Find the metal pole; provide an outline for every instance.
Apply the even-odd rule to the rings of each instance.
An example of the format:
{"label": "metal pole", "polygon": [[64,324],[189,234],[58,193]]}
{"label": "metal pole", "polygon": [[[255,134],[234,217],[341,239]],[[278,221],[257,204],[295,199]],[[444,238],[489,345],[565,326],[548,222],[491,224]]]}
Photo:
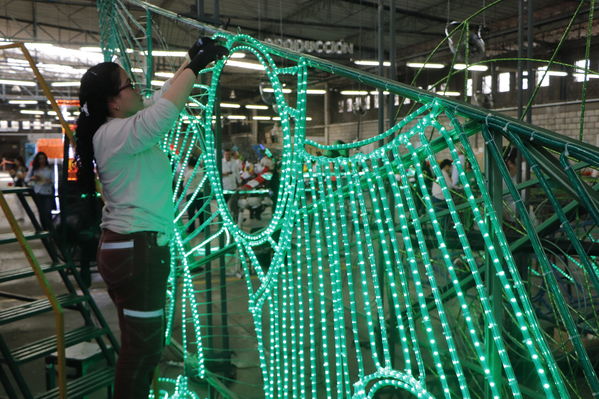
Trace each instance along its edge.
{"label": "metal pole", "polygon": [[33,35],[33,39],[36,40],[37,40],[38,36],[37,29],[37,14],[36,9],[37,7],[36,2],[32,2],[32,21]]}
{"label": "metal pole", "polygon": [[[383,0],[378,0],[377,21],[378,25],[377,30],[377,40],[378,62],[379,62],[378,71],[379,76],[384,77],[384,50],[383,45],[384,23],[384,17],[383,10],[384,12]],[[384,99],[383,88],[378,88],[378,132],[382,132],[385,131]],[[379,146],[383,146],[383,143],[379,141]]]}
{"label": "metal pole", "polygon": [[[389,59],[390,63],[389,76],[390,80],[397,80],[396,57],[396,44],[395,37],[396,39],[395,24],[395,0],[390,0],[389,29]],[[395,100],[396,96],[390,93],[388,100],[388,109],[389,127],[394,126],[396,122]]]}
{"label": "metal pole", "polygon": [[[220,270],[219,276],[220,278],[220,301],[221,323],[222,345],[223,350],[230,354],[229,349],[228,311],[227,302],[228,302],[227,293],[226,268],[225,254],[221,255],[219,264]],[[219,238],[219,250],[222,250],[225,245],[225,238],[222,233]]]}
{"label": "metal pole", "polygon": [[517,40],[518,50],[517,55],[518,59],[517,64],[517,83],[516,88],[518,93],[517,98],[518,113],[517,114],[519,119],[521,118],[523,111],[523,106],[524,102],[523,95],[523,63],[522,59],[524,56],[523,48],[524,26],[524,0],[518,0],[518,35]]}
{"label": "metal pole", "polygon": [[[485,146],[484,158],[489,194],[499,223],[502,223],[503,217],[503,203],[502,199],[503,191],[503,181],[498,167],[495,163],[489,150],[488,146]],[[492,260],[487,259],[485,263],[485,281],[487,281],[487,288],[494,318],[500,330],[503,324],[502,290],[501,283],[495,272],[495,270]],[[485,329],[485,350],[491,372],[490,377],[497,381],[501,381],[502,367],[493,336],[490,329]],[[502,135],[492,128],[489,132],[499,149],[502,145]],[[485,398],[490,399],[494,397],[488,385],[485,385]],[[497,241],[494,233],[491,238],[493,242]],[[489,129],[485,125],[482,129]],[[501,392],[501,388],[497,389]]]}
{"label": "metal pole", "polygon": [[[533,58],[534,45],[533,6],[533,0],[525,0],[527,4],[527,58],[530,60]],[[533,95],[536,84],[536,75],[534,72],[532,62],[527,60],[528,80],[528,99]],[[530,168],[526,166],[523,173],[523,180],[526,181],[530,180]],[[532,123],[533,108],[529,107],[526,117],[527,123]],[[522,198],[525,204],[528,198],[529,189],[525,189],[522,193]],[[526,165],[526,160],[521,161]],[[525,281],[527,276],[522,276]],[[528,267],[524,270],[528,271]]]}
{"label": "metal pole", "polygon": [[220,24],[220,0],[214,0],[214,5],[213,20],[215,24]]}
{"label": "metal pole", "polygon": [[[527,52],[528,90],[528,100],[532,96],[536,82],[536,77],[533,70],[533,66],[531,60],[533,56],[533,52],[534,48],[533,43],[534,39],[533,34],[533,0],[524,0],[525,5],[527,14]],[[532,108],[527,111],[526,120],[528,123],[532,123]]]}
{"label": "metal pole", "polygon": [[324,106],[324,137],[325,145],[328,145],[330,142],[329,134],[330,114],[329,108],[330,100],[330,94],[328,88],[328,83],[325,83]]}
{"label": "metal pole", "polygon": [[[517,78],[517,93],[518,119],[521,119],[524,111],[524,67],[522,59],[524,56],[524,16],[525,0],[518,0],[518,37],[517,41],[518,45]],[[522,181],[522,156],[519,151],[516,157],[515,164],[517,169],[516,180],[518,183]],[[529,83],[528,79],[526,83]]]}
{"label": "metal pole", "polygon": [[204,17],[204,1],[202,0],[196,0],[196,15],[198,18],[199,19]]}
{"label": "metal pole", "polygon": [[258,139],[259,131],[258,127],[259,127],[258,121],[253,118],[258,115],[257,114],[257,110],[252,110],[251,115],[252,113],[251,131],[251,135],[254,142],[258,143]]}

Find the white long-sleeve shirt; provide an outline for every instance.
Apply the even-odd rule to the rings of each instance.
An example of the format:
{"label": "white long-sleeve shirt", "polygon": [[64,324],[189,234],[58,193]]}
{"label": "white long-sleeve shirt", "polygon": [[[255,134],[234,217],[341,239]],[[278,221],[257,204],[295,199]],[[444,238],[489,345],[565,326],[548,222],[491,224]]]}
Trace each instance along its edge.
{"label": "white long-sleeve shirt", "polygon": [[[54,171],[48,164],[48,166],[36,169],[36,170],[31,169],[25,178],[25,182],[31,184],[35,193],[41,195],[54,195]],[[36,176],[37,180],[31,180],[32,176]]]}
{"label": "white long-sleeve shirt", "polygon": [[[432,195],[436,198],[442,200],[444,200],[444,196],[443,196],[441,187],[437,180],[435,180],[432,185]],[[453,189],[454,187],[452,180],[449,175],[449,173],[444,170],[442,170],[442,175],[444,179],[446,185],[448,189]]]}
{"label": "white long-sleeve shirt", "polygon": [[237,187],[237,177],[240,172],[237,166],[236,160],[232,159],[228,161],[224,158],[222,158],[222,184],[224,190],[235,190]]}
{"label": "white long-sleeve shirt", "polygon": [[166,86],[146,102],[149,106],[129,118],[111,118],[98,129],[93,138],[94,152],[100,179],[103,189],[104,206],[101,227],[123,234],[141,231],[155,231],[171,235],[174,211],[172,200],[172,174],[168,157],[159,147],[159,142],[172,126],[180,113],[174,104],[168,100],[160,98]]}

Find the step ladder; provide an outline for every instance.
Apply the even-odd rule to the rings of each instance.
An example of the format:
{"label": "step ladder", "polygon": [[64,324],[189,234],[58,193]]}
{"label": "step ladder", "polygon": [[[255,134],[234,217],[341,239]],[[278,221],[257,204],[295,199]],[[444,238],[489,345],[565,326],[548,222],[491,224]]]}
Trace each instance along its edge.
{"label": "step ladder", "polygon": [[[31,188],[12,188],[0,190],[0,205],[10,225],[13,234],[9,237],[0,237],[0,245],[18,242],[30,266],[25,268],[4,271],[0,271],[0,283],[13,282],[34,276],[47,297],[43,299],[29,298],[18,293],[7,293],[0,290],[0,295],[21,301],[19,305],[0,310],[0,327],[13,323],[18,323],[50,311],[54,312],[55,320],[55,328],[45,329],[55,333],[18,347],[10,347],[4,334],[0,332],[0,380],[9,398],[43,399],[58,398],[65,399],[79,398],[104,388],[110,393],[114,376],[115,354],[118,350],[118,344],[103,316],[83,281],[77,268],[69,259],[67,251],[62,252],[64,261],[60,261],[58,249],[50,234],[42,229],[27,200],[32,194]],[[74,380],[66,381],[65,362],[65,349],[83,342],[96,342],[105,360],[106,365],[97,370],[92,371]],[[32,392],[23,371],[29,362],[51,356],[56,356],[57,386],[44,392]],[[23,207],[35,231],[25,234],[17,222],[4,195],[15,195]],[[51,260],[50,264],[40,265],[29,244],[33,240],[41,241]],[[49,273],[58,273],[59,277],[54,279],[60,282],[62,292],[66,287],[66,293],[57,295],[46,277]],[[69,321],[73,317],[80,317],[80,326],[70,331],[65,331],[65,309],[68,309]]]}

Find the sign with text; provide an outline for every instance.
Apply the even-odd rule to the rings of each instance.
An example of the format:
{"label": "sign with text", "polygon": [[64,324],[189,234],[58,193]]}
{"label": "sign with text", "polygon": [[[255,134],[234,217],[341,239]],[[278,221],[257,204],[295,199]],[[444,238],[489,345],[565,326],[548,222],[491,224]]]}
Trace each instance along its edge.
{"label": "sign with text", "polygon": [[342,41],[324,41],[320,40],[316,41],[284,38],[265,38],[264,42],[280,46],[297,52],[336,56],[347,55],[353,55],[354,48],[354,44]]}

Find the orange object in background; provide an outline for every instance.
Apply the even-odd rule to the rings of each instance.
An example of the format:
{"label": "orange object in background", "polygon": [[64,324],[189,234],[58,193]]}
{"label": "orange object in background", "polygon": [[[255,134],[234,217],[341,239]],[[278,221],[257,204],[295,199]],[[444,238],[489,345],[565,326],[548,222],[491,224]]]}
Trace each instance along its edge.
{"label": "orange object in background", "polygon": [[70,181],[77,181],[77,170],[78,172],[77,164],[73,158],[69,158],[68,161],[67,180]]}
{"label": "orange object in background", "polygon": [[43,138],[36,141],[37,152],[43,152],[47,154],[48,159],[63,159],[63,140],[59,138]]}
{"label": "orange object in background", "polygon": [[60,105],[73,106],[78,106],[80,105],[78,99],[56,99],[56,101],[57,105],[62,106]]}

